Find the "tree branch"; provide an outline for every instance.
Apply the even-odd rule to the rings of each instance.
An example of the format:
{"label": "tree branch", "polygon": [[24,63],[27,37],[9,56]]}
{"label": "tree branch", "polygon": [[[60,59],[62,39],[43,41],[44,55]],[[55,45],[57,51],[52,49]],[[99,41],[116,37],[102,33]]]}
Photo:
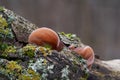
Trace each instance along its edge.
{"label": "tree branch", "polygon": [[[8,24],[7,27],[8,29],[12,29],[12,33],[14,37],[10,38],[9,39],[10,35],[7,37],[3,39],[3,37],[6,35],[1,32],[0,45],[0,65],[0,72],[1,74],[0,79],[8,80],[11,79],[15,80],[16,79],[20,79],[25,80],[31,78],[31,79],[40,80],[40,79],[45,80],[84,80],[82,79],[89,80],[119,80],[120,78],[120,71],[119,66],[120,61],[104,61],[97,59],[96,59],[90,72],[86,71],[89,69],[87,69],[85,60],[80,56],[77,54],[73,52],[66,47],[60,52],[55,51],[47,48],[34,45],[31,45],[27,44],[28,37],[30,33],[34,30],[38,28],[37,26],[28,21],[22,17],[18,15],[7,9],[3,8],[4,9],[0,9],[0,12],[1,18],[5,19],[7,24]],[[66,45],[66,46],[72,43],[73,43],[78,46],[82,46],[84,45],[77,37],[73,40],[65,39],[67,38],[59,33],[58,34],[61,39]],[[6,26],[5,26],[1,23],[0,22],[0,27],[4,27],[5,28],[0,28],[2,32],[2,30],[6,30]],[[115,63],[117,64],[113,66],[111,65]],[[89,77],[88,75],[89,73]],[[7,75],[7,79],[6,77]]]}

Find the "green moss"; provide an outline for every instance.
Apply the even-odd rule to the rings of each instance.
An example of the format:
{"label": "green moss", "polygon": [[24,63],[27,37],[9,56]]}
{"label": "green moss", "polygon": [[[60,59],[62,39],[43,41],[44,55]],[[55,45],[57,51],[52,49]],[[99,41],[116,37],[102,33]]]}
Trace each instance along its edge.
{"label": "green moss", "polygon": [[52,46],[48,44],[45,44],[44,47],[49,50],[53,49],[52,48]]}
{"label": "green moss", "polygon": [[4,57],[7,57],[9,53],[15,53],[16,52],[16,48],[14,46],[10,46],[6,43],[3,42],[2,44],[0,41],[0,52],[3,54],[0,54]]}
{"label": "green moss", "polygon": [[22,68],[19,64],[18,65],[16,61],[10,61],[10,63],[9,61],[7,65],[6,63],[6,70],[7,68],[10,72],[13,71],[19,72],[23,69]]}
{"label": "green moss", "polygon": [[2,15],[0,15],[0,40],[5,40],[3,39],[9,38],[13,39],[14,36],[13,35],[12,30],[10,26],[10,24],[8,27],[8,23],[5,18],[2,17]]}
{"label": "green moss", "polygon": [[75,34],[67,33],[69,34],[67,34],[63,32],[58,32],[60,38],[63,43],[67,46],[73,45],[75,47],[81,46],[80,42],[81,43],[79,36],[78,38]]}
{"label": "green moss", "polygon": [[0,42],[0,51],[3,52],[8,46],[8,44]]}
{"label": "green moss", "polygon": [[23,54],[28,56],[32,58],[33,56],[34,58],[36,48],[37,47],[32,45],[28,45],[22,48]]}
{"label": "green moss", "polygon": [[67,34],[63,32],[62,32],[59,34],[66,36],[68,39],[73,40],[74,40],[75,37],[78,37],[74,34],[69,33]]}
{"label": "green moss", "polygon": [[32,75],[32,79],[35,80],[40,80],[40,75],[38,73],[31,69],[26,70],[28,71],[28,73]]}
{"label": "green moss", "polygon": [[0,17],[0,28],[3,28],[8,26],[6,19],[3,18],[1,14]]}
{"label": "green moss", "polygon": [[15,46],[8,46],[8,44],[4,43],[2,44],[0,44],[0,46],[2,54],[3,57],[7,57],[8,55],[8,54],[12,53],[13,54],[17,52],[15,51],[17,51]]}
{"label": "green moss", "polygon": [[[1,73],[9,77],[10,80],[17,80],[15,79],[20,80],[41,80],[41,78],[40,74],[31,69],[25,68],[25,67],[23,68],[18,62],[17,64],[17,60],[15,61],[9,61],[5,59],[0,59],[0,73]],[[14,36],[12,32],[11,24],[14,20],[14,16],[6,16],[8,17],[1,15],[4,14],[4,8],[2,7],[0,7],[0,12],[3,14],[0,14],[0,53],[4,53],[0,55],[6,57],[8,57],[9,52],[10,53],[15,54],[13,53],[18,53],[18,54],[20,53],[15,46],[12,46],[12,44],[7,44],[6,41],[10,39],[10,40],[15,38],[14,37]],[[37,47],[36,46],[28,45],[26,46],[22,48],[21,47],[22,55],[26,55],[30,57],[32,57],[36,54],[35,53]],[[46,48],[48,48],[47,46]]]}
{"label": "green moss", "polygon": [[30,68],[25,68],[23,67],[15,61],[8,61],[4,59],[0,59],[0,66],[1,64],[0,69],[0,74],[2,74],[9,78],[11,80],[41,80],[41,77],[39,73],[37,72],[36,72]]}
{"label": "green moss", "polygon": [[20,75],[18,80],[41,80],[41,78],[39,74],[40,73],[38,73],[31,69],[29,69],[26,71],[27,72]]}
{"label": "green moss", "polygon": [[3,53],[6,54],[12,53],[16,53],[16,47],[14,46],[7,46],[7,47]]}
{"label": "green moss", "polygon": [[4,7],[0,6],[0,11],[4,11]]}
{"label": "green moss", "polygon": [[20,75],[18,80],[31,80],[31,77],[28,75],[27,75],[24,74]]}
{"label": "green moss", "polygon": [[51,52],[50,48],[43,47],[39,47],[39,52],[40,50],[43,54],[43,56],[51,55],[52,52]]}

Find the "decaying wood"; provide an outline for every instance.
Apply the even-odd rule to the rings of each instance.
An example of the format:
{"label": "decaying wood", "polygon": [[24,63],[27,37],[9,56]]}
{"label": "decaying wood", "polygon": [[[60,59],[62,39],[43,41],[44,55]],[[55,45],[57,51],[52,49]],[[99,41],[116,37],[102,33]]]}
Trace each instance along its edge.
{"label": "decaying wood", "polygon": [[[32,59],[36,59],[38,58],[37,55],[38,56],[46,59],[49,63],[54,64],[55,68],[53,70],[54,74],[52,75],[48,75],[49,80],[52,80],[57,78],[57,79],[61,77],[61,73],[60,71],[67,65],[69,66],[70,72],[69,76],[70,78],[68,79],[73,80],[80,80],[80,77],[84,75],[83,71],[81,69],[82,66],[78,64],[74,64],[72,63],[74,62],[70,61],[70,57],[72,59],[73,58],[77,58],[78,55],[71,54],[73,53],[69,51],[66,51],[67,49],[60,52],[53,51],[51,55],[49,55],[46,57],[45,57],[40,53],[42,52],[38,52],[38,54]],[[89,74],[88,80],[120,80],[120,60],[108,61],[104,61],[97,59],[95,59],[95,61]],[[14,40],[15,46],[17,42],[18,46],[20,46],[21,49],[21,44],[27,43],[27,40],[30,33],[37,28],[38,28],[37,26],[31,23],[22,17],[18,15],[17,15],[11,11],[7,9],[5,9],[4,13],[0,14],[3,15],[10,16],[14,18],[14,19],[11,25],[12,25],[12,28],[15,36],[17,40],[15,42]],[[9,61],[12,60],[21,60],[24,62],[21,62],[22,66],[27,66],[27,62],[32,58],[30,58],[27,56],[21,56],[18,54],[12,54],[12,53],[10,54],[6,57],[4,57],[0,56],[3,59],[5,59]],[[6,75],[2,74],[0,75],[0,79],[2,79],[7,80]],[[80,44],[84,45],[81,43],[80,43]],[[38,72],[41,73],[41,71]]]}

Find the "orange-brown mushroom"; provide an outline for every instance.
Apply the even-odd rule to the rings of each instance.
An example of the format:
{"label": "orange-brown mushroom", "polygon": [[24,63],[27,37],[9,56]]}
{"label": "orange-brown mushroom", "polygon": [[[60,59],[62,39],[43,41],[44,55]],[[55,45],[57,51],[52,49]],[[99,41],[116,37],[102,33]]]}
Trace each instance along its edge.
{"label": "orange-brown mushroom", "polygon": [[60,40],[56,32],[49,28],[43,27],[41,28],[39,28],[33,31],[29,36],[28,42],[31,43],[33,43],[40,46],[50,45],[52,49],[54,49],[58,51],[62,50],[63,46],[63,45]]}
{"label": "orange-brown mushroom", "polygon": [[94,53],[93,49],[89,46],[79,47],[75,48],[72,46],[69,47],[69,48],[77,53],[82,57],[87,60],[87,64],[88,68],[92,68],[91,67],[94,61]]}

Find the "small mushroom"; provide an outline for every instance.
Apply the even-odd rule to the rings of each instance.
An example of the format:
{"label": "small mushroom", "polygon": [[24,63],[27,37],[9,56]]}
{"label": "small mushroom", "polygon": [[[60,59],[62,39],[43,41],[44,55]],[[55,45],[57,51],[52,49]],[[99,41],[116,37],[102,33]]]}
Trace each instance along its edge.
{"label": "small mushroom", "polygon": [[80,55],[82,57],[87,60],[87,64],[88,68],[92,68],[91,67],[94,61],[94,53],[93,49],[89,46],[79,47],[75,48],[72,46],[69,47],[69,48]]}

